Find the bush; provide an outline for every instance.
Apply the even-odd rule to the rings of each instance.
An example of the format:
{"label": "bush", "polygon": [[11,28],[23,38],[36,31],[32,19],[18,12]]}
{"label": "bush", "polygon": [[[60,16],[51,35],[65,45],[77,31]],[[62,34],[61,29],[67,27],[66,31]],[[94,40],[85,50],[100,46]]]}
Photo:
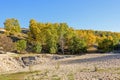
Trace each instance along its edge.
{"label": "bush", "polygon": [[16,42],[17,49],[20,53],[25,50],[27,46],[26,45],[27,41],[24,40],[20,40]]}
{"label": "bush", "polygon": [[56,53],[56,48],[55,47],[51,47],[50,49],[50,53]]}
{"label": "bush", "polygon": [[14,43],[13,43],[11,38],[10,38],[5,35],[0,35],[0,47],[2,47],[4,51],[12,51],[16,48],[15,47]]}
{"label": "bush", "polygon": [[42,49],[42,47],[40,43],[38,42],[36,42],[33,46],[33,52],[40,53]]}
{"label": "bush", "polygon": [[113,50],[113,41],[108,39],[106,39],[102,40],[102,41],[98,43],[98,49],[101,50],[103,51],[101,52],[109,52]]}
{"label": "bush", "polygon": [[72,37],[69,44],[69,49],[72,54],[80,53],[88,51],[86,49],[86,45],[85,41],[75,36],[76,37]]}
{"label": "bush", "polygon": [[56,53],[57,51],[57,41],[53,38],[51,38],[47,40],[47,44],[48,52],[51,53]]}

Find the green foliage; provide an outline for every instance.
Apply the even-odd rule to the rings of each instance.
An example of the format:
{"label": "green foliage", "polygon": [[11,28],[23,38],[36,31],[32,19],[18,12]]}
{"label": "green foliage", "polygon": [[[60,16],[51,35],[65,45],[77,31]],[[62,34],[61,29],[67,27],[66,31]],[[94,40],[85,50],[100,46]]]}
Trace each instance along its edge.
{"label": "green foliage", "polygon": [[[86,52],[86,48],[88,48],[94,45],[97,45],[98,43],[98,49],[103,50],[103,52],[108,52],[112,50],[113,48],[113,46],[118,45],[120,40],[120,33],[115,32],[103,31],[84,30],[76,30],[70,27],[65,23],[45,23],[37,22],[36,20],[32,19],[31,19],[29,23],[29,30],[28,34],[25,35],[27,36],[22,36],[18,35],[16,39],[20,39],[22,38],[27,39],[27,40],[30,44],[27,45],[27,50],[33,52],[39,53],[41,52],[41,48],[44,52],[55,53],[60,52],[64,54],[66,52],[64,51],[69,51],[74,54],[77,53]],[[4,22],[4,26],[6,30],[6,34],[13,34],[20,33],[21,31],[19,23],[17,19],[11,18],[12,19],[8,19]],[[21,51],[25,50],[26,46],[26,42],[19,42],[19,41],[15,44],[17,44],[17,50]],[[1,42],[0,46],[5,46],[7,51],[8,50],[11,51],[6,45],[6,43],[11,45],[12,42],[10,40],[6,39],[1,39],[0,44]],[[16,35],[9,35],[9,37],[15,36],[16,38]],[[11,43],[4,42],[4,41],[9,40],[7,41]],[[43,49],[42,47],[43,45]],[[94,48],[96,48],[95,46]]]}
{"label": "green foliage", "polygon": [[57,37],[57,32],[53,26],[54,25],[50,25],[47,30],[46,33],[47,35],[46,40],[48,41],[46,41],[48,48],[49,53],[56,53],[57,51],[57,41],[58,35]]}
{"label": "green foliage", "polygon": [[[16,73],[6,74],[0,75],[0,80],[29,80],[31,79],[26,79],[26,75],[36,74],[40,72],[41,71],[36,71],[28,72],[30,71],[26,72],[20,72]],[[33,80],[33,79],[32,78],[32,80]]]}
{"label": "green foliage", "polygon": [[68,79],[69,80],[76,80],[74,78],[74,74],[72,73],[70,73],[67,75]]}
{"label": "green foliage", "polygon": [[56,43],[55,39],[51,39],[53,38],[47,40],[47,44],[49,52],[50,53],[56,53],[57,51],[57,41]]}
{"label": "green foliage", "polygon": [[98,49],[102,50],[104,52],[109,52],[113,50],[113,41],[108,39],[106,39],[102,40],[102,41],[98,43]]}
{"label": "green foliage", "polygon": [[65,45],[67,42],[66,41],[68,36],[67,33],[68,35],[68,30],[69,28],[67,24],[65,23],[60,23],[60,25],[58,27],[58,37],[59,35],[58,40],[59,38],[58,42],[59,40],[58,44],[60,45],[60,48],[63,54],[64,54],[64,49]]}
{"label": "green foliage", "polygon": [[69,49],[72,54],[76,54],[79,53],[87,51],[86,50],[86,45],[85,41],[75,36],[71,38],[69,46]]}
{"label": "green foliage", "polygon": [[4,23],[4,28],[11,34],[20,33],[21,31],[19,23],[17,19],[11,18],[12,19],[7,19]]}
{"label": "green foliage", "polygon": [[61,78],[57,75],[53,75],[51,79],[52,80],[61,80]]}
{"label": "green foliage", "polygon": [[57,51],[56,47],[50,47],[50,48],[49,52],[52,53],[56,53]]}
{"label": "green foliage", "polygon": [[120,38],[119,40],[119,36],[118,38],[115,34],[113,37],[113,44],[115,45],[119,44]]}
{"label": "green foliage", "polygon": [[42,49],[42,47],[40,43],[39,42],[35,42],[33,47],[33,51],[37,53],[40,53]]}
{"label": "green foliage", "polygon": [[29,28],[30,28],[29,38],[33,40],[37,40],[36,41],[40,40],[40,30],[37,25],[37,22],[35,20],[31,19],[30,22]]}
{"label": "green foliage", "polygon": [[27,46],[26,43],[27,45],[27,41],[23,40],[20,40],[16,42],[16,44],[17,50],[21,52],[25,50]]}

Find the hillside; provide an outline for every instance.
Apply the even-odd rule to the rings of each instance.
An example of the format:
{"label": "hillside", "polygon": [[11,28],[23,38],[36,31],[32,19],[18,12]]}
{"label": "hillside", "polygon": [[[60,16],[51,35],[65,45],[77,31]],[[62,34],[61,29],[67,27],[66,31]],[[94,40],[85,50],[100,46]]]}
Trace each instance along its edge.
{"label": "hillside", "polygon": [[[88,52],[103,52],[101,53],[107,52],[111,52],[116,51],[114,52],[119,52],[120,47],[119,45],[120,37],[120,33],[116,32],[104,31],[84,30],[80,30],[80,29],[77,30],[73,28],[69,27],[70,26],[66,24],[68,23],[44,23],[38,22],[35,20],[31,19],[29,23],[29,28],[21,28],[19,23],[18,21],[16,22],[16,19],[12,18],[13,19],[7,19],[5,22],[4,27],[5,25],[4,29],[1,29],[0,40],[0,45],[3,49],[4,51],[8,51],[18,53],[40,53],[61,54],[80,54]],[[16,23],[17,25],[18,26],[13,25],[13,23]],[[10,47],[8,47],[8,43]]]}

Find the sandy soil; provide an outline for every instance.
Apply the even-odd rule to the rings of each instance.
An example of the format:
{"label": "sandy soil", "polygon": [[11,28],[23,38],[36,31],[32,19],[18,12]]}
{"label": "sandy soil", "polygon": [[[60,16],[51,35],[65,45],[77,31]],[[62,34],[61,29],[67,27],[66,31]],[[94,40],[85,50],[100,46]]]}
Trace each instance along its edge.
{"label": "sandy soil", "polygon": [[[18,63],[8,55],[0,55],[0,66],[1,72],[7,69],[8,70],[7,72],[13,71],[17,70],[17,72],[24,71],[33,71],[37,70],[41,72],[36,74],[27,75],[25,79],[28,78],[30,79],[35,78],[37,80],[71,80],[120,80],[120,54],[117,54],[107,53],[105,54],[93,54],[77,55],[71,56],[73,55],[43,55],[47,57],[42,57],[37,61],[41,61],[41,63],[36,65],[27,66],[24,68]],[[52,79],[55,78],[57,79]],[[13,62],[15,63],[12,63]]]}
{"label": "sandy soil", "polygon": [[[40,66],[41,65],[37,65],[33,67],[33,69],[37,69],[43,71],[42,73],[44,73],[45,69],[46,70],[50,71],[47,73],[48,78],[47,76],[47,78],[43,78],[43,80],[52,80],[52,78],[50,78],[54,75],[57,75],[58,78],[60,78],[60,80],[70,80],[69,78],[68,75],[70,75],[74,78],[72,79],[71,80],[120,80],[120,54],[85,54],[87,55],[75,56],[67,58],[58,59],[56,60],[52,60],[47,63]],[[41,73],[39,76],[40,76],[39,78],[41,77]]]}

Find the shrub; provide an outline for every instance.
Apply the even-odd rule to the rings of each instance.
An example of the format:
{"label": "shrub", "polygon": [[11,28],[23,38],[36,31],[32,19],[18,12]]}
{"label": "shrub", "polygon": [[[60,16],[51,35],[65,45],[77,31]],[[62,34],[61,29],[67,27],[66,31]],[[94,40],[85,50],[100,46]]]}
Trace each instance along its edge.
{"label": "shrub", "polygon": [[103,51],[101,52],[109,52],[113,50],[113,41],[108,39],[106,39],[102,40],[102,41],[98,43],[98,49],[101,50]]}
{"label": "shrub", "polygon": [[27,46],[26,45],[27,41],[24,40],[20,40],[16,42],[17,49],[20,53],[25,50]]}
{"label": "shrub", "polygon": [[0,47],[2,47],[4,51],[11,51],[15,49],[15,47],[14,43],[13,43],[11,38],[10,38],[5,35],[0,35]]}
{"label": "shrub", "polygon": [[33,51],[37,53],[40,53],[42,49],[42,47],[40,43],[38,42],[36,42],[33,46]]}
{"label": "shrub", "polygon": [[85,41],[75,36],[71,38],[69,45],[69,49],[72,54],[80,53],[85,52],[86,52],[86,45]]}

